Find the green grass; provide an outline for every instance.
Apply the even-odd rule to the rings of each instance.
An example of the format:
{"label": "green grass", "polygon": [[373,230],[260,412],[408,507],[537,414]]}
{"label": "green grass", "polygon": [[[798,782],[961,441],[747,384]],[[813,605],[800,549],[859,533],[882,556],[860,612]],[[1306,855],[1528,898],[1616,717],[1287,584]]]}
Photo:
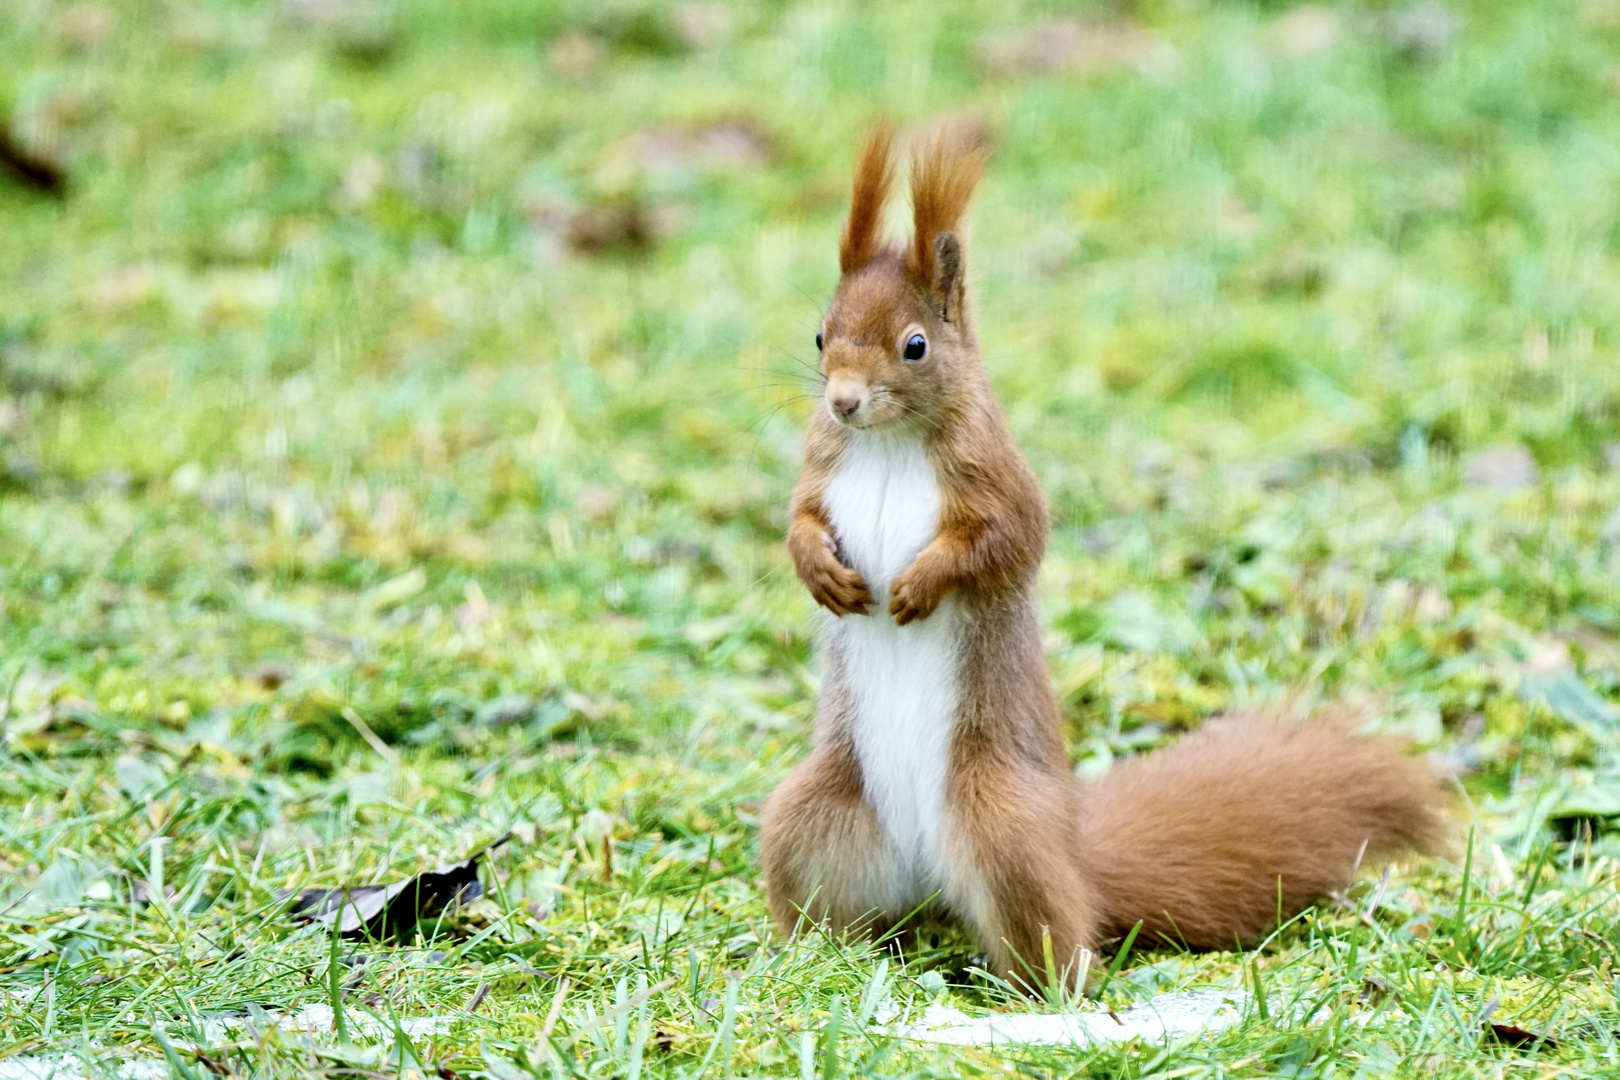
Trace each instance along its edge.
{"label": "green grass", "polygon": [[[1311,13],[1235,0],[1150,0],[1082,17],[1128,23],[1120,64],[1000,71],[984,57],[1048,38],[1037,3],[729,4],[719,8],[501,0],[11,2],[0,8],[0,95],[18,139],[65,164],[71,191],[60,202],[0,180],[0,1049],[158,1055],[161,1020],[181,1071],[271,1075],[402,1067],[394,1038],[233,1034],[191,1051],[204,1018],[331,1001],[391,1019],[459,1013],[487,982],[480,1008],[407,1052],[468,1076],[887,1075],[1422,1077],[1620,1075],[1620,349],[1620,6],[1606,0],[1453,0],[1449,8],[1338,4],[1310,53]],[[988,367],[1056,515],[1040,597],[1076,769],[1094,773],[1227,705],[1307,693],[1373,702],[1386,721],[1465,765],[1475,839],[1468,865],[1403,866],[1242,955],[1134,951],[1103,994],[1115,1007],[1172,988],[1261,985],[1267,1005],[1224,1034],[1183,1044],[986,1053],[900,1046],[877,1033],[868,1004],[1005,1006],[959,934],[902,956],[771,932],[758,885],[755,816],[767,790],[805,751],[814,698],[813,613],[780,548],[819,306],[835,282],[834,247],[854,143],[880,109],[907,123],[957,108],[982,116],[999,146],[975,213],[973,263]],[[511,832],[483,872],[490,894],[399,947],[345,946],[285,918],[281,890],[393,881]],[[1482,1034],[1485,1012],[1557,1042],[1507,1047]],[[1514,469],[1475,456],[1506,445],[1522,455]]]}

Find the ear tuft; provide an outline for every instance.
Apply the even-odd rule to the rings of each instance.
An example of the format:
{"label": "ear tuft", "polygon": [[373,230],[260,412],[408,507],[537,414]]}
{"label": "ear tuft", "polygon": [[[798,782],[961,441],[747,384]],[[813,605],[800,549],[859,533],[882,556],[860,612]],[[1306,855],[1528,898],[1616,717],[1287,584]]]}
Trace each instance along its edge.
{"label": "ear tuft", "polygon": [[877,252],[879,245],[878,230],[893,178],[891,154],[893,128],[886,120],[872,129],[866,136],[857,159],[851,206],[839,247],[840,271],[847,274],[867,264]]}
{"label": "ear tuft", "polygon": [[[966,125],[945,127],[917,148],[912,157],[911,188],[915,234],[907,259],[907,268],[914,280],[926,287],[932,287],[938,279],[935,263],[938,239],[958,226],[985,167],[987,156],[982,137]],[[957,244],[957,266],[953,276],[960,281],[960,248]]]}
{"label": "ear tuft", "polygon": [[945,231],[938,234],[933,242],[934,258],[932,290],[941,307],[941,317],[946,321],[957,321],[960,317],[965,287],[963,268],[964,256],[962,243],[955,231]]}

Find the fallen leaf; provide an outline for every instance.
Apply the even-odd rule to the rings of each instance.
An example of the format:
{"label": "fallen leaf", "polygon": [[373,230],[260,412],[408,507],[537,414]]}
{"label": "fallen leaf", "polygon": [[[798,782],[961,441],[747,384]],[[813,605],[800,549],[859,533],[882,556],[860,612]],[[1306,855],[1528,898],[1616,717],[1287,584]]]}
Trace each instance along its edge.
{"label": "fallen leaf", "polygon": [[639,200],[632,199],[615,203],[581,209],[568,221],[564,234],[568,247],[579,253],[599,253],[616,248],[643,250],[652,247],[660,235],[660,228],[650,208]]}
{"label": "fallen leaf", "polygon": [[12,135],[10,121],[0,116],[0,173],[8,174],[16,181],[39,192],[59,198],[66,194],[67,178],[65,171],[61,166],[24,146]]}
{"label": "fallen leaf", "polygon": [[1486,1026],[1496,1041],[1515,1047],[1532,1046],[1548,1049],[1557,1049],[1558,1041],[1543,1034],[1533,1032],[1515,1025],[1503,1023],[1491,1023]]}
{"label": "fallen leaf", "polygon": [[291,673],[286,665],[268,661],[258,665],[248,674],[247,679],[266,690],[273,691],[278,689],[286,683],[291,677]]}
{"label": "fallen leaf", "polygon": [[674,231],[678,216],[670,207],[652,205],[635,195],[606,200],[593,205],[582,206],[557,193],[541,190],[524,199],[523,214],[543,234],[554,238],[575,254],[595,255],[612,250],[646,250]]}
{"label": "fallen leaf", "polygon": [[307,890],[299,894],[289,913],[296,919],[336,928],[343,937],[353,939],[402,939],[418,922],[483,894],[476,867],[483,856],[510,840],[510,832],[457,863],[442,866],[387,885]]}

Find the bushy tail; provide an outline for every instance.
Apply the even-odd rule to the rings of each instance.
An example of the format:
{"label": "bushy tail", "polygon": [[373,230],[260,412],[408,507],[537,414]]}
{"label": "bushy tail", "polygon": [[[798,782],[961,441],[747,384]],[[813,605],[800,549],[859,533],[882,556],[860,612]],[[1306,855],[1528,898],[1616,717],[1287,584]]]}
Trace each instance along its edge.
{"label": "bushy tail", "polygon": [[1449,846],[1448,794],[1423,761],[1406,755],[1389,739],[1355,734],[1355,716],[1337,711],[1300,724],[1277,713],[1249,712],[1218,718],[1169,747],[1121,764],[1086,789],[1082,832],[1091,876],[1098,886],[1108,930],[1121,935],[1140,920],[1143,936],[1203,949],[1224,949],[1259,938],[1281,916],[1289,917],[1314,901],[1346,888],[1358,867],[1412,853],[1434,855]]}

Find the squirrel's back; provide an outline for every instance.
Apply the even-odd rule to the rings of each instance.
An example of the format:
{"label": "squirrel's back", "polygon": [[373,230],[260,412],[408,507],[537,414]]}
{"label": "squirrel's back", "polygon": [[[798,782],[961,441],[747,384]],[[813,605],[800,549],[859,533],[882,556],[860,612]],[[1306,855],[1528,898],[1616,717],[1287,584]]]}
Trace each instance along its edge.
{"label": "squirrel's back", "polygon": [[1436,854],[1447,845],[1446,790],[1422,760],[1405,755],[1393,740],[1355,733],[1355,717],[1341,709],[1302,723],[1281,714],[1250,711],[1221,717],[1169,747],[1122,763],[1086,788],[1080,829],[1088,872],[1099,893],[1105,932],[1120,936],[1141,920],[1144,935],[1195,948],[1222,949],[1260,937],[1281,915],[1286,918],[1316,900],[1347,889],[1356,868],[1408,854]]}

